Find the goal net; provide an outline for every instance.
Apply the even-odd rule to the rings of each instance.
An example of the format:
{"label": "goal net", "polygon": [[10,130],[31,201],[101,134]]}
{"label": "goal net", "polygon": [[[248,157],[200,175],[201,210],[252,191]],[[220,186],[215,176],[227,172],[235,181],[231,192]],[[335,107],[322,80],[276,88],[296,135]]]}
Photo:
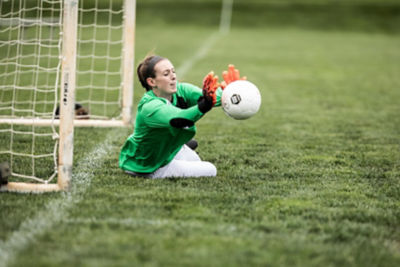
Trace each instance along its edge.
{"label": "goal net", "polygon": [[[133,44],[135,9],[135,0],[112,0],[108,1],[94,0],[2,0],[0,4],[0,161],[2,179],[4,184],[7,171],[11,173],[8,184],[2,186],[2,190],[13,189],[27,191],[43,191],[65,189],[71,176],[73,126],[125,126],[130,124],[133,92]],[[65,176],[60,184],[60,172]]]}

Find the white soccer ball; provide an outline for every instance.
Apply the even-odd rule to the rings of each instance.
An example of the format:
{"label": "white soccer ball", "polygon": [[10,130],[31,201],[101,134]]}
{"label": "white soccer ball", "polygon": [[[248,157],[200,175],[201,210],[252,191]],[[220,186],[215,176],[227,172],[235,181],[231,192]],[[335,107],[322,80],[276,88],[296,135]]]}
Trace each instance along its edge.
{"label": "white soccer ball", "polygon": [[249,118],[258,112],[261,104],[261,96],[259,91],[257,87],[252,83],[246,80],[239,80],[229,84],[223,91],[221,102],[222,107],[225,113],[229,116],[235,119],[240,120],[248,119]]}

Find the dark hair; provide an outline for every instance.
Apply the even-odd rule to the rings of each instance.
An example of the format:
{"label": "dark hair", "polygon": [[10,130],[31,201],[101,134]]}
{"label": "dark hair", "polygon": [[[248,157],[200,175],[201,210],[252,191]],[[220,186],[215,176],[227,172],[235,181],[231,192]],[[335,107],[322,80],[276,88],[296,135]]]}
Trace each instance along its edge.
{"label": "dark hair", "polygon": [[154,55],[146,57],[138,66],[137,69],[137,74],[140,82],[143,88],[145,88],[147,92],[153,88],[146,82],[147,78],[152,77],[150,78],[155,78],[155,72],[154,68],[156,64],[165,58],[155,55]]}

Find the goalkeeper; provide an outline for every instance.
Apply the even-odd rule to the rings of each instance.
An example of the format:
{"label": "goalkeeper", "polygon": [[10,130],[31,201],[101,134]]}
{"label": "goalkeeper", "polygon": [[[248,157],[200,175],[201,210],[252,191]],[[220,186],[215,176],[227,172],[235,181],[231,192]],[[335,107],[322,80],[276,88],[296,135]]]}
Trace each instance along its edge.
{"label": "goalkeeper", "polygon": [[151,178],[184,177],[216,176],[217,171],[215,166],[209,162],[202,161],[196,152],[195,152],[185,144],[192,139],[196,132],[195,122],[202,118],[204,114],[211,110],[215,106],[219,106],[223,88],[229,83],[240,78],[238,72],[231,64],[228,71],[223,74],[225,82],[218,84],[218,77],[211,72],[204,78],[202,89],[187,83],[178,83],[174,67],[168,59],[158,56],[148,56],[140,63],[137,69],[137,73],[140,83],[147,91],[138,104],[134,133],[128,137],[120,152],[119,165],[127,174]]}

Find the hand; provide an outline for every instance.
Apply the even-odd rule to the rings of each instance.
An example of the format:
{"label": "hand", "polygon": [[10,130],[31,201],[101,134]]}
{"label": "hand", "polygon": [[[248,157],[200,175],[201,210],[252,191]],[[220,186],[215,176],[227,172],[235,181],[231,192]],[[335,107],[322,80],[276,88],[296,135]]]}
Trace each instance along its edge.
{"label": "hand", "polygon": [[234,65],[233,64],[229,64],[228,67],[228,71],[223,71],[222,75],[224,80],[221,84],[222,89],[225,89],[226,86],[232,82],[239,80],[245,80],[248,78],[245,76],[241,78],[240,79],[240,74],[238,69],[235,69]]}
{"label": "hand", "polygon": [[218,88],[220,85],[218,82],[218,76],[214,76],[214,72],[211,72],[204,78],[203,83],[203,95],[207,100],[212,102],[212,107],[216,102],[216,92]]}
{"label": "hand", "polygon": [[214,76],[214,72],[211,72],[204,78],[203,83],[203,96],[199,98],[198,103],[199,108],[201,112],[205,113],[209,111],[215,105],[216,101],[216,92],[218,88],[220,85],[218,82],[218,76]]}

